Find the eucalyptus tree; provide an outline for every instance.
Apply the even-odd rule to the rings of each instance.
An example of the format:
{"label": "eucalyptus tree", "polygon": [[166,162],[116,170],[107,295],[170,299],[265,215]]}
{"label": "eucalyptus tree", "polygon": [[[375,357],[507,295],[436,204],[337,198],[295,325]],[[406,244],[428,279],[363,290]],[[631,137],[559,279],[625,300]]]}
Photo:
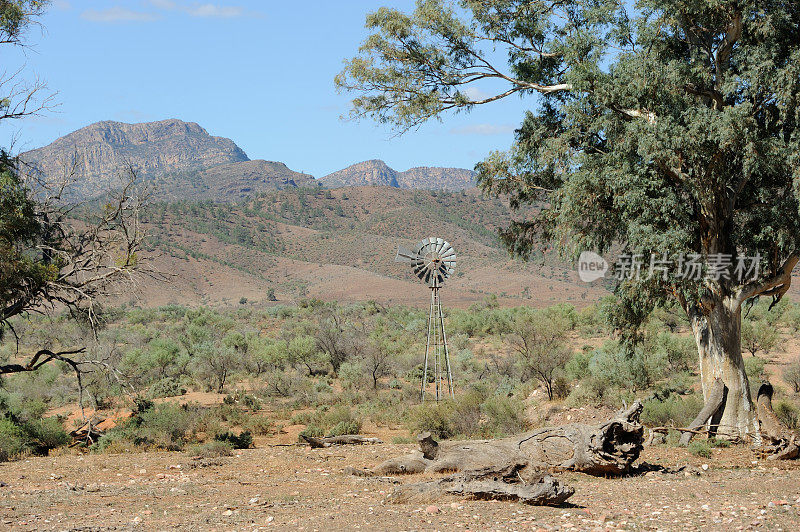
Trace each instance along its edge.
{"label": "eucalyptus tree", "polygon": [[[501,232],[510,250],[525,257],[541,242],[555,242],[572,257],[585,250],[619,253],[616,270],[637,256],[647,265],[658,258],[656,275],[621,275],[615,289],[620,303],[616,316],[627,332],[635,331],[655,307],[677,300],[689,318],[698,349],[704,394],[720,378],[727,390],[725,403],[715,419],[723,435],[759,437],[741,352],[741,307],[759,296],[777,302],[789,289],[800,237],[796,181],[800,176],[800,105],[800,3],[769,0],[639,0],[635,6],[616,0],[419,0],[413,15],[382,7],[366,17],[371,34],[335,80],[340,88],[356,91],[351,114],[373,118],[405,131],[451,111],[462,111],[514,95],[532,97],[510,150],[491,154],[477,166],[481,188],[488,193],[507,196],[513,209],[538,204]],[[687,264],[703,273],[687,275]]]}

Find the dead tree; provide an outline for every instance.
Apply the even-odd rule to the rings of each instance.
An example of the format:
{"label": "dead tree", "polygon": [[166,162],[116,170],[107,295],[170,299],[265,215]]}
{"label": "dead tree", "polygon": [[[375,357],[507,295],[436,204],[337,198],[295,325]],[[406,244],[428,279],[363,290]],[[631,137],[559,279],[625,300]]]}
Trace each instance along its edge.
{"label": "dead tree", "polygon": [[431,482],[402,486],[400,497],[418,494],[457,493],[486,498],[517,499],[533,504],[561,504],[575,491],[545,474],[549,471],[570,470],[595,475],[619,475],[628,472],[643,448],[643,428],[639,420],[643,405],[637,400],[631,407],[623,409],[611,419],[598,425],[574,424],[534,430],[518,436],[492,440],[436,442],[428,432],[418,435],[420,450],[408,455],[387,460],[370,470],[354,473],[379,476],[422,473],[453,473],[451,476]]}

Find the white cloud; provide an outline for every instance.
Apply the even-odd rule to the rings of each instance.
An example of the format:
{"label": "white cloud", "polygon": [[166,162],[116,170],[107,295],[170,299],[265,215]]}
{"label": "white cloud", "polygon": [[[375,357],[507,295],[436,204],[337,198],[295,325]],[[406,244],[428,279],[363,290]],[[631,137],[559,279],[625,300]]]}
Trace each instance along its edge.
{"label": "white cloud", "polygon": [[186,9],[186,12],[192,16],[199,17],[226,18],[230,18],[242,16],[244,12],[243,8],[235,6],[221,6],[209,3],[204,4],[196,4]]}
{"label": "white cloud", "polygon": [[102,23],[123,22],[144,22],[156,20],[157,16],[153,14],[130,10],[119,6],[115,6],[110,8],[102,10],[98,10],[90,9],[85,11],[81,14],[81,18],[89,21]]}
{"label": "white cloud", "polygon": [[451,129],[449,133],[460,135],[485,135],[483,136],[506,134],[513,132],[516,128],[512,125],[506,124],[474,124]]}
{"label": "white cloud", "polygon": [[477,87],[468,87],[462,91],[464,95],[468,97],[471,101],[476,101],[488,98],[494,95],[490,93],[485,91],[484,91]]}
{"label": "white cloud", "polygon": [[185,4],[176,2],[172,0],[150,0],[150,4],[158,9],[169,11],[178,11],[193,17],[216,18],[233,18],[243,16],[245,12],[244,8],[237,6],[225,6],[213,3],[203,3],[195,2],[191,4]]}
{"label": "white cloud", "polygon": [[52,5],[55,9],[60,10],[69,10],[73,7],[72,6],[70,2],[66,0],[55,0]]}

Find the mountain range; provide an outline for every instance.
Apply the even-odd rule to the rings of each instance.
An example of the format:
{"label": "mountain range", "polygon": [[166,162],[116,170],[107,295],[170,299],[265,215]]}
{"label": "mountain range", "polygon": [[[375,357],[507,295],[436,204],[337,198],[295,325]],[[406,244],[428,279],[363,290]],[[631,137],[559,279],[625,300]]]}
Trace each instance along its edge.
{"label": "mountain range", "polygon": [[158,270],[170,274],[168,283],[143,281],[124,303],[154,305],[170,303],[209,304],[254,301],[296,301],[305,297],[342,301],[371,301],[425,305],[427,289],[403,266],[392,261],[398,245],[410,247],[423,237],[441,236],[452,242],[459,256],[455,276],[447,282],[447,303],[467,306],[495,294],[506,304],[549,305],[563,300],[586,305],[606,293],[604,287],[580,283],[574,270],[553,254],[540,255],[530,264],[510,259],[496,233],[513,218],[504,201],[485,197],[475,188],[475,174],[467,169],[420,167],[398,172],[379,160],[364,161],[318,179],[292,170],[279,161],[252,160],[230,139],[212,136],[198,124],[173,119],[141,124],[102,121],[69,134],[44,147],[20,155],[23,161],[47,175],[73,174],[75,199],[90,199],[108,190],[129,169],[154,189],[154,201],[141,216],[150,237],[144,255],[150,257]]}
{"label": "mountain range", "polygon": [[174,119],[153,122],[132,124],[110,121],[97,122],[66,135],[45,146],[22,154],[21,159],[35,171],[54,177],[69,176],[73,182],[70,199],[85,200],[102,194],[134,172],[139,180],[153,184],[161,198],[189,200],[240,201],[254,194],[277,189],[303,187],[385,186],[408,189],[459,190],[475,187],[475,173],[469,170],[454,168],[420,167],[401,172],[391,169],[383,161],[373,160],[359,163],[316,180],[313,176],[291,170],[284,163],[252,159],[231,139],[211,135],[198,124]]}
{"label": "mountain range", "polygon": [[406,189],[420,189],[456,191],[476,187],[475,172],[466,169],[456,168],[426,167],[415,167],[403,172],[399,172],[391,168],[384,162],[380,160],[370,160],[352,165],[344,169],[327,175],[318,180],[326,187],[335,188],[354,186],[383,186]]}

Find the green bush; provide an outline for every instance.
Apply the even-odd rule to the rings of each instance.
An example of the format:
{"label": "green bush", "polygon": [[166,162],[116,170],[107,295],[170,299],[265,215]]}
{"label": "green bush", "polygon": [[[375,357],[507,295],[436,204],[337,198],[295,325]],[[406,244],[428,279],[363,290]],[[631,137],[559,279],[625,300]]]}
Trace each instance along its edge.
{"label": "green bush", "polygon": [[26,448],[26,443],[24,434],[22,428],[7,418],[0,418],[0,462],[8,461],[20,455]]}
{"label": "green bush", "polygon": [[453,407],[450,402],[442,402],[434,404],[430,403],[426,404],[417,405],[409,409],[407,415],[407,423],[410,431],[414,434],[418,434],[424,432],[430,432],[435,438],[446,439],[453,437],[456,433],[452,425],[452,413]]}
{"label": "green bush", "polygon": [[703,407],[703,399],[698,396],[692,395],[685,397],[675,397],[673,396],[661,401],[655,399],[644,402],[641,418],[642,423],[648,426],[670,426],[685,427],[692,421]]}
{"label": "green bush", "polygon": [[71,441],[69,436],[58,419],[54,417],[49,417],[25,422],[23,428],[28,440],[27,444],[35,454],[46,454],[49,450],[66,445]]}
{"label": "green bush", "polygon": [[793,404],[787,401],[777,401],[774,407],[775,413],[782,423],[786,425],[790,429],[795,430],[800,428],[800,410]]}
{"label": "green bush", "polygon": [[185,386],[183,386],[179,380],[173,377],[167,377],[157,381],[152,385],[151,385],[147,396],[154,399],[157,398],[171,397],[184,395],[187,390]]}
{"label": "green bush", "polygon": [[232,456],[234,447],[230,442],[216,440],[205,443],[194,445],[189,448],[189,455],[200,458],[215,458],[219,457]]}
{"label": "green bush", "polygon": [[256,435],[268,435],[275,432],[275,424],[270,418],[264,415],[255,415],[248,417],[244,424],[245,429]]}
{"label": "green bush", "polygon": [[503,436],[521,433],[527,429],[529,425],[524,413],[525,407],[522,401],[516,398],[494,396],[487,399],[481,406],[481,412],[487,416],[486,430],[493,436]]}
{"label": "green bush", "polygon": [[253,441],[252,434],[248,431],[244,431],[237,435],[236,435],[231,432],[225,432],[214,436],[214,440],[218,442],[222,442],[230,444],[235,449],[250,449],[253,445]]}
{"label": "green bush", "polygon": [[348,406],[339,406],[332,408],[322,407],[312,414],[308,413],[302,413],[293,417],[291,421],[294,424],[306,424],[307,426],[300,434],[315,437],[327,437],[344,435],[349,434],[357,434],[361,431],[362,425],[361,419]]}
{"label": "green bush", "polygon": [[708,442],[700,440],[694,440],[689,444],[688,449],[692,454],[699,457],[708,458],[712,456],[711,448]]}
{"label": "green bush", "polygon": [[195,439],[195,433],[203,419],[198,410],[187,405],[181,406],[169,403],[154,405],[150,402],[140,400],[135,414],[126,422],[112,429],[103,436],[94,447],[98,451],[108,447],[112,442],[126,441],[138,447],[168,450],[182,450],[185,445]]}

